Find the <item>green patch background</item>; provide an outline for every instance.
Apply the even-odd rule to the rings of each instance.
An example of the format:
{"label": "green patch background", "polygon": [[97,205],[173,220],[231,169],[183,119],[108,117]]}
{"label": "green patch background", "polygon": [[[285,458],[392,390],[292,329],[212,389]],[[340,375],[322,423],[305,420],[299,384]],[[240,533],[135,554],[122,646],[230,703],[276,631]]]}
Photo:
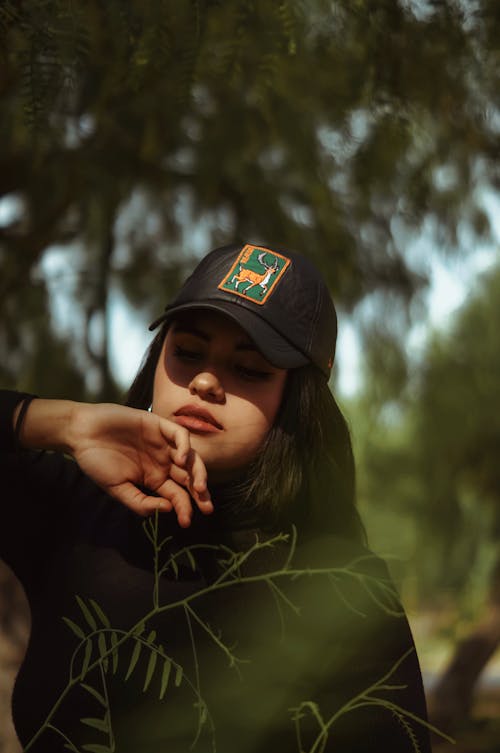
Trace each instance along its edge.
{"label": "green patch background", "polygon": [[[231,283],[232,278],[239,272],[241,262],[237,262],[226,281],[222,286],[222,289],[246,295],[248,298],[261,301],[265,295],[270,295],[275,284],[282,270],[285,266],[288,260],[277,256],[273,254],[264,252],[265,254],[264,260],[270,265],[274,264],[274,260],[278,260],[278,269],[276,273],[272,275],[268,283],[268,288],[267,293],[258,285],[251,287],[248,294],[246,292],[250,287],[250,283],[242,283],[237,291],[235,287],[235,283]],[[248,269],[261,274],[264,270],[263,265],[259,262],[258,257],[262,252],[258,249],[255,249],[246,263],[242,264],[242,270]]]}

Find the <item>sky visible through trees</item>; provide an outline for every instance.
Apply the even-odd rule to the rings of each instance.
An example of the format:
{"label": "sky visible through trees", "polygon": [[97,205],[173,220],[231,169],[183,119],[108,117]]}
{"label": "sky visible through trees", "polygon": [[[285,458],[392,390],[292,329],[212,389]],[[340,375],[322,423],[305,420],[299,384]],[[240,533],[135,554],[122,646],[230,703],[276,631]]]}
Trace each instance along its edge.
{"label": "sky visible through trees", "polygon": [[[445,330],[456,312],[475,288],[478,278],[492,266],[500,257],[500,200],[491,193],[484,197],[484,205],[491,223],[493,237],[491,242],[478,244],[473,242],[473,250],[465,257],[443,258],[437,251],[431,238],[427,237],[424,231],[414,242],[412,252],[428,259],[430,270],[430,284],[424,295],[425,305],[420,318],[416,318],[406,340],[408,356],[416,367],[419,361],[431,330]],[[343,396],[353,396],[361,387],[362,344],[359,339],[356,324],[357,316],[350,317],[343,314],[339,323],[338,366],[338,388]],[[368,300],[361,304],[358,316],[376,316]]]}
{"label": "sky visible through trees", "polygon": [[[474,287],[477,278],[497,260],[500,241],[500,203],[492,193],[485,195],[484,204],[492,226],[493,242],[480,244],[464,258],[444,258],[436,252],[431,238],[426,237],[425,231],[413,241],[414,253],[429,259],[430,273],[430,285],[425,294],[427,310],[419,321],[414,322],[407,339],[408,356],[417,361],[431,329],[444,329],[455,311],[462,305]],[[140,320],[119,291],[115,291],[111,307],[111,363],[115,378],[124,389],[130,384],[151,337],[147,330],[148,319]],[[356,323],[357,319],[377,315],[371,310],[370,301],[365,300],[355,316],[340,311],[337,359],[337,388],[340,394],[350,398],[362,387],[362,344],[359,338]],[[71,271],[67,267],[64,254],[56,246],[48,248],[39,272],[46,278],[51,292],[51,312],[55,329],[67,334],[80,325],[72,314],[71,287]],[[16,202],[9,197],[0,202],[0,226],[10,223],[16,211]],[[206,234],[201,226],[192,230],[193,248],[201,255],[208,249]]]}

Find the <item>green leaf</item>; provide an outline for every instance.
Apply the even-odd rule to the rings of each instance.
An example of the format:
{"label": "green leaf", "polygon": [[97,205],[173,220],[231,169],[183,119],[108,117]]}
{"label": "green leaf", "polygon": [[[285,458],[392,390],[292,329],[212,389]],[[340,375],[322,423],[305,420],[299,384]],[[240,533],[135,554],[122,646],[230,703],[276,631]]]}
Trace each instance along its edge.
{"label": "green leaf", "polygon": [[173,536],[167,536],[161,541],[158,547],[160,551],[167,543],[168,543],[173,540]]}
{"label": "green leaf", "polygon": [[116,674],[118,667],[118,638],[117,633],[113,631],[110,638],[111,642],[112,650],[112,670],[113,674]]}
{"label": "green leaf", "polygon": [[77,637],[81,639],[85,639],[85,635],[82,629],[74,622],[70,619],[66,617],[61,617],[64,622],[72,631]]}
{"label": "green leaf", "polygon": [[109,716],[107,713],[103,719],[95,718],[84,718],[80,719],[80,722],[101,732],[105,733],[109,733]]}
{"label": "green leaf", "polygon": [[100,656],[106,658],[103,658],[102,665],[105,672],[109,671],[108,670],[109,664],[109,660],[107,656],[105,656],[107,652],[107,648],[105,635],[103,633],[99,633],[98,638],[98,647]]}
{"label": "green leaf", "polygon": [[76,599],[85,619],[92,630],[97,630],[97,624],[92,614],[85,603],[82,598],[76,595]]}
{"label": "green leaf", "polygon": [[172,557],[169,562],[172,568],[174,575],[174,576],[178,580],[179,572],[178,566],[174,557]]}
{"label": "green leaf", "polygon": [[162,672],[160,693],[159,698],[161,700],[163,699],[167,688],[171,669],[171,662],[169,658],[165,658]]}
{"label": "green leaf", "polygon": [[87,672],[90,663],[92,651],[92,644],[91,640],[87,640],[85,646],[85,650],[84,657],[82,665],[81,676],[82,680],[84,678]]}
{"label": "green leaf", "polygon": [[94,610],[104,627],[111,627],[109,619],[103,611],[97,602],[90,597],[89,601],[92,606]]}
{"label": "green leaf", "polygon": [[143,692],[145,692],[149,686],[155,669],[157,660],[157,656],[158,656],[156,651],[152,651],[149,658],[148,665],[146,673],[145,682],[143,688]]}
{"label": "green leaf", "polygon": [[146,639],[146,642],[149,644],[153,643],[156,638],[156,632],[155,630],[151,630]]}
{"label": "green leaf", "polygon": [[145,520],[143,524],[143,529],[147,537],[154,546],[156,546],[157,538],[157,526],[156,517],[150,517]]}
{"label": "green leaf", "polygon": [[82,746],[82,750],[88,751],[90,753],[113,753],[112,749],[109,747],[97,744],[86,744]]}
{"label": "green leaf", "polygon": [[137,641],[134,647],[130,663],[125,677],[125,681],[127,681],[131,675],[136,665],[139,658],[142,647],[141,641]]}
{"label": "green leaf", "polygon": [[193,571],[196,571],[197,567],[196,562],[192,553],[187,547],[184,551],[190,563],[191,567]]}
{"label": "green leaf", "polygon": [[103,695],[99,693],[96,689],[89,685],[85,683],[81,683],[81,687],[91,694],[102,706],[106,708],[108,704],[107,704],[106,700]]}
{"label": "green leaf", "polygon": [[182,681],[183,674],[183,670],[182,666],[179,665],[177,668],[175,678],[175,687],[179,687]]}
{"label": "green leaf", "polygon": [[143,634],[145,630],[145,624],[142,622],[137,625],[137,626],[133,631],[133,635],[135,635],[139,636]]}

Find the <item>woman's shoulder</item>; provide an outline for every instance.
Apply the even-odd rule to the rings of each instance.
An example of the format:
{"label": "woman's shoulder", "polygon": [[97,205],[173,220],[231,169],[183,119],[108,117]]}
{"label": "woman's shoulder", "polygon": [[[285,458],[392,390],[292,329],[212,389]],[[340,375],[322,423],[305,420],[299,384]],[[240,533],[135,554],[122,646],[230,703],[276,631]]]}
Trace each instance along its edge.
{"label": "woman's shoulder", "polygon": [[[239,645],[248,647],[247,655],[260,658],[255,667],[272,666],[289,689],[289,707],[296,705],[303,716],[313,702],[324,718],[335,719],[336,737],[346,744],[338,750],[365,750],[370,735],[362,730],[365,726],[387,742],[387,750],[405,750],[409,740],[392,712],[406,723],[418,716],[425,724],[426,712],[419,665],[408,621],[386,563],[363,544],[331,534],[321,534],[302,538],[296,530],[272,533],[249,529],[232,533],[224,561],[230,575],[218,577],[221,584],[226,576],[232,579],[237,590],[225,590],[225,616]],[[412,732],[422,751],[429,751],[427,734],[423,725],[417,724]],[[363,709],[354,700],[363,696]],[[357,714],[347,713],[352,705]]]}
{"label": "woman's shoulder", "polygon": [[265,604],[270,596],[276,596],[283,606],[287,601],[296,606],[296,613],[302,616],[296,625],[304,624],[308,631],[313,623],[327,625],[337,635],[344,633],[363,641],[375,633],[383,633],[389,628],[394,635],[399,634],[410,645],[408,622],[398,592],[385,561],[361,543],[331,534],[301,536],[294,527],[287,531],[272,532],[255,529],[234,531],[227,535],[218,552],[220,566],[218,577],[241,586],[247,585],[248,597]]}
{"label": "woman's shoulder", "polygon": [[266,530],[258,528],[248,528],[229,532],[224,539],[225,545],[235,552],[246,552],[245,559],[248,563],[277,566],[281,563],[285,566],[320,573],[341,570],[390,581],[390,574],[385,560],[374,552],[364,543],[353,539],[329,533],[304,534],[292,526],[282,530]]}

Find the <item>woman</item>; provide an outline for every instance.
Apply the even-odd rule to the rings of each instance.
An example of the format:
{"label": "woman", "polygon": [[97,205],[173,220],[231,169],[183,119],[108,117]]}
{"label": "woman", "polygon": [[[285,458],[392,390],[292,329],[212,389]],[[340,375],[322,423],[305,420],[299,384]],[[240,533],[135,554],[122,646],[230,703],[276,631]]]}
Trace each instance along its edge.
{"label": "woman", "polygon": [[364,532],[354,505],[354,469],[348,430],[327,385],[335,350],[337,316],[322,278],[306,258],[281,250],[247,244],[217,249],[206,256],[152,328],[162,325],[129,392],[128,406],[87,405],[4,392],[1,400],[3,507],[0,552],[24,584],[32,614],[31,640],[13,695],[13,718],[25,750],[154,751],[374,751],[430,751],[419,667],[408,626],[383,563],[364,547]]}

